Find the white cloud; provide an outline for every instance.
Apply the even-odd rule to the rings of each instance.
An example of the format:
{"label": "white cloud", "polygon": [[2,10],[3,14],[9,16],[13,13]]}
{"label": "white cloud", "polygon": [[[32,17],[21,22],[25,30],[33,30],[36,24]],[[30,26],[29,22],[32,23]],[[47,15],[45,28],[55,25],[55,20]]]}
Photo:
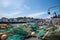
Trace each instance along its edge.
{"label": "white cloud", "polygon": [[22,11],[18,9],[23,9],[21,7],[23,4],[22,0],[0,0],[0,18],[3,17],[14,17],[16,14],[16,16],[21,13],[22,13]]}
{"label": "white cloud", "polygon": [[15,8],[16,7],[20,7],[23,3],[23,1],[21,0],[0,0],[0,6],[4,7],[4,8],[8,7],[12,6],[11,7]]}
{"label": "white cloud", "polygon": [[27,9],[31,9],[28,5],[24,5],[24,8]]}
{"label": "white cloud", "polygon": [[6,7],[10,6],[12,4],[11,1],[12,0],[1,0],[0,3],[1,1],[1,6]]}
{"label": "white cloud", "polygon": [[39,12],[37,13],[33,13],[28,15],[27,17],[35,17],[40,16],[44,14],[46,14],[46,12]]}
{"label": "white cloud", "polygon": [[7,13],[3,12],[0,12],[1,13],[0,16],[1,17],[9,17],[7,18],[11,17],[15,17],[14,16],[22,13],[20,11],[16,11],[16,12]]}

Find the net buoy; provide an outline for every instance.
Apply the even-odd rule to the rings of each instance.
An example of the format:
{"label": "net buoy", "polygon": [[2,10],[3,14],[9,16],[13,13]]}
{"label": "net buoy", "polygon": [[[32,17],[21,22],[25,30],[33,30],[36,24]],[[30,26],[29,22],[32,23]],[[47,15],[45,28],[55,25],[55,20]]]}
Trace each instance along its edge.
{"label": "net buoy", "polygon": [[31,32],[31,36],[36,36],[35,33],[36,32]]}
{"label": "net buoy", "polygon": [[1,40],[5,40],[7,38],[7,34],[4,34],[1,36]]}

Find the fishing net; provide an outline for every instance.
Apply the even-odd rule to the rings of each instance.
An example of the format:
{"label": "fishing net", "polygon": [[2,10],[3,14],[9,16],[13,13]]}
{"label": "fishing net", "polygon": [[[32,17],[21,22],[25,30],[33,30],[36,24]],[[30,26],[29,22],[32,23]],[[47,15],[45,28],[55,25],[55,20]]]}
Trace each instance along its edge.
{"label": "fishing net", "polygon": [[53,31],[49,32],[45,39],[48,40],[60,40],[60,29],[58,28]]}
{"label": "fishing net", "polygon": [[37,36],[38,38],[42,39],[42,38],[46,33],[47,31],[45,29],[41,29]]}
{"label": "fishing net", "polygon": [[10,36],[5,40],[23,40],[24,39],[23,36],[17,35],[12,35],[14,36]]}

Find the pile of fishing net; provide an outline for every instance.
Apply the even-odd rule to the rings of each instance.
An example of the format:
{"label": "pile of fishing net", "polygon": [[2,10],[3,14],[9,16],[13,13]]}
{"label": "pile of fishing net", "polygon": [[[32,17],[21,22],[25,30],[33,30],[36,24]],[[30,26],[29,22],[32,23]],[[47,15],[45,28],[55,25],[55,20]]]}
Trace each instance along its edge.
{"label": "pile of fishing net", "polygon": [[29,27],[33,30],[31,31],[37,33],[37,30],[39,30],[39,26],[35,24],[33,25],[34,24],[29,24]]}
{"label": "pile of fishing net", "polygon": [[[55,33],[53,32],[58,28],[54,27],[48,27],[44,28],[40,28],[39,33],[38,31],[37,37],[40,39],[44,39],[45,37],[46,36],[50,35],[51,32]],[[56,33],[58,33],[57,31]],[[53,35],[52,33],[51,35]],[[47,34],[48,34],[49,35],[47,35]]]}
{"label": "pile of fishing net", "polygon": [[1,24],[0,27],[1,27],[0,30],[1,33],[8,33],[9,32],[12,27],[13,29],[13,26],[5,24],[2,26]]}
{"label": "pile of fishing net", "polygon": [[31,31],[27,29],[31,29],[29,28],[24,27],[26,26],[20,25],[20,26],[12,28],[8,31],[10,32],[8,33],[17,34],[25,36],[28,36],[30,32]]}
{"label": "pile of fishing net", "polygon": [[16,35],[11,35],[13,36],[9,36],[6,40],[24,40],[23,37],[24,36]]}
{"label": "pile of fishing net", "polygon": [[56,28],[54,31],[50,31],[45,38],[47,40],[60,40],[60,28]]}
{"label": "pile of fishing net", "polygon": [[[17,39],[19,40],[23,40],[24,38],[29,36],[30,34],[31,36],[31,28],[29,28],[25,25],[21,25],[14,27],[10,25],[6,26],[9,28],[5,29],[1,29],[0,31],[1,33],[10,34],[8,35],[12,34],[12,36],[8,36],[7,40],[12,40],[10,39],[17,40],[14,38],[19,37]],[[21,39],[21,38],[22,38],[23,39]]]}
{"label": "pile of fishing net", "polygon": [[44,28],[40,29],[40,31],[38,33],[37,37],[40,39],[42,39],[42,37],[46,34],[47,30],[46,30]]}

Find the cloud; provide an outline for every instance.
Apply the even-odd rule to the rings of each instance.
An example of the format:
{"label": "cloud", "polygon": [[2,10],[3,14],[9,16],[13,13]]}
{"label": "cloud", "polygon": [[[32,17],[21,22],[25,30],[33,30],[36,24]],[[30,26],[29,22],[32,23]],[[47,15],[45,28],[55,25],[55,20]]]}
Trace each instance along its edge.
{"label": "cloud", "polygon": [[17,12],[6,13],[4,12],[0,12],[1,13],[0,16],[1,17],[9,17],[7,18],[13,17],[19,14],[21,14],[21,12],[19,11],[15,11]]}
{"label": "cloud", "polygon": [[26,9],[30,9],[30,7],[28,5],[24,4],[24,0],[0,0],[0,17],[15,17],[19,15],[19,17],[21,13]]}
{"label": "cloud", "polygon": [[31,9],[28,5],[24,5],[24,8],[27,9]]}
{"label": "cloud", "polygon": [[20,7],[23,6],[24,6],[23,1],[21,0],[0,0],[0,18],[3,17],[9,17],[7,18],[12,17],[14,17],[21,14],[22,13],[21,9],[24,9]]}
{"label": "cloud", "polygon": [[11,5],[13,3],[11,1],[13,0],[2,0],[0,1],[1,3],[2,8],[3,7],[7,7]]}
{"label": "cloud", "polygon": [[44,14],[46,14],[46,12],[39,12],[37,13],[33,13],[28,15],[27,17],[35,17],[40,16]]}
{"label": "cloud", "polygon": [[4,8],[9,8],[7,7],[14,8],[22,8],[20,7],[25,4],[23,2],[25,1],[22,0],[0,0],[0,6]]}

